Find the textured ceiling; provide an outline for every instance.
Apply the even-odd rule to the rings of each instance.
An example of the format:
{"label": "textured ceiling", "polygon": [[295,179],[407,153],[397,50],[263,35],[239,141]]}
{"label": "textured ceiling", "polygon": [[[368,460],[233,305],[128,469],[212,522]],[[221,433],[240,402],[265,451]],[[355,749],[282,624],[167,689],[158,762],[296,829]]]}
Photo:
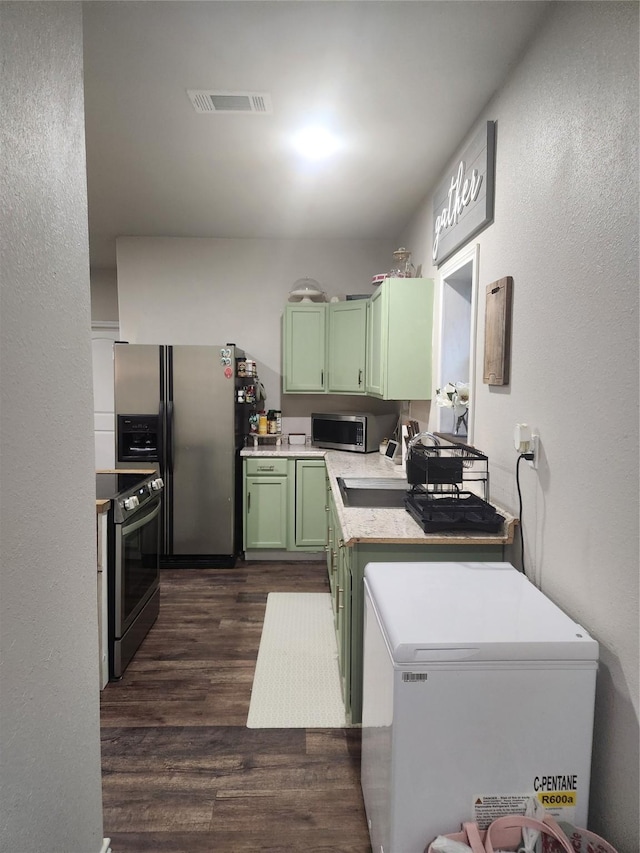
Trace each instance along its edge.
{"label": "textured ceiling", "polygon": [[[394,237],[404,226],[457,149],[469,127],[523,53],[548,3],[441,0],[360,0],[237,0],[214,2],[89,2],[84,4],[85,98],[91,264],[95,267],[114,267],[116,235],[357,238]],[[195,113],[186,89],[246,90],[270,93],[274,114],[202,115]],[[344,149],[330,161],[304,167],[290,149],[290,135],[304,123],[324,117],[344,139]]]}

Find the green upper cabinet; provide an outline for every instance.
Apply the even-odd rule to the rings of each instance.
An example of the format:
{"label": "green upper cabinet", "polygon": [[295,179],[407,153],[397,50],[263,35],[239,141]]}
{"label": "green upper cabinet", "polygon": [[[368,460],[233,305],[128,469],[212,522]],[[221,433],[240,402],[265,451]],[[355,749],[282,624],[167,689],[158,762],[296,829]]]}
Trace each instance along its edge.
{"label": "green upper cabinet", "polygon": [[365,394],[366,344],[366,314],[367,300],[351,300],[349,301],[328,304],[329,318],[327,364],[329,393]]}
{"label": "green upper cabinet", "polygon": [[326,393],[326,376],[325,361],[327,304],[301,304],[295,303],[286,306],[283,322],[283,392],[288,393]]}
{"label": "green upper cabinet", "polygon": [[390,278],[382,282],[368,301],[366,394],[388,400],[423,400],[431,398],[432,364],[433,280],[420,278]]}
{"label": "green upper cabinet", "polygon": [[353,300],[344,302],[328,304],[290,304],[286,306],[283,324],[283,393],[316,393],[365,394],[366,314],[366,300]]}
{"label": "green upper cabinet", "polygon": [[420,278],[387,278],[367,300],[352,300],[327,304],[287,304],[283,321],[283,393],[321,393],[367,395],[387,400],[423,400],[431,398],[432,367],[433,280]]}
{"label": "green upper cabinet", "polygon": [[367,358],[366,391],[368,395],[383,397],[382,367],[382,318],[384,303],[384,293],[381,287],[378,287],[372,296],[367,302]]}

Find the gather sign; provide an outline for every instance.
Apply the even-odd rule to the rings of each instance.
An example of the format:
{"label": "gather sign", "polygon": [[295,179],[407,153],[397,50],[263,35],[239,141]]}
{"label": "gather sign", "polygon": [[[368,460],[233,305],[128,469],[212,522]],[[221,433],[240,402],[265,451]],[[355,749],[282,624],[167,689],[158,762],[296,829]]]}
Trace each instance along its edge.
{"label": "gather sign", "polygon": [[439,186],[434,194],[433,211],[433,237],[432,260],[437,267],[474,235],[493,221],[494,194],[495,134],[495,122],[489,120],[471,141],[455,168]]}

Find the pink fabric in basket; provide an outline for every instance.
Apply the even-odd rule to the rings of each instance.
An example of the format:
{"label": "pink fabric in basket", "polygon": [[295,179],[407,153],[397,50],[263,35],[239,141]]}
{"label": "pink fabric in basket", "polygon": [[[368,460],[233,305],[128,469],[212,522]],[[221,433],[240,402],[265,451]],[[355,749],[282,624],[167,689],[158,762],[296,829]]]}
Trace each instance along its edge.
{"label": "pink fabric in basket", "polygon": [[[567,824],[559,824],[565,833],[574,852],[575,853],[617,853],[617,850],[609,842],[592,832],[588,830],[575,827],[571,827]],[[543,836],[542,853],[557,853],[558,848],[553,840],[547,836]]]}
{"label": "pink fabric in basket", "polygon": [[[544,822],[519,815],[497,818],[486,831],[479,831],[475,823],[464,823],[461,832],[446,834],[447,838],[467,844],[474,853],[496,853],[496,851],[516,851],[522,842],[522,827],[528,827],[542,832],[542,853],[617,853],[616,849],[608,842],[590,831],[565,824],[561,827],[550,814],[544,818]],[[432,848],[433,842],[427,847],[425,853],[435,853]]]}

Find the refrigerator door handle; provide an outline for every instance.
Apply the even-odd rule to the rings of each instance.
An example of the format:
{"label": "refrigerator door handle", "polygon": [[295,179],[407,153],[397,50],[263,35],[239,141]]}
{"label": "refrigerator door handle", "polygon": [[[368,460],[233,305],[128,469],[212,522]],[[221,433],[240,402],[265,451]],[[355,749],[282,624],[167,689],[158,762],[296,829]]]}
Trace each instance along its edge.
{"label": "refrigerator door handle", "polygon": [[167,467],[169,472],[173,474],[174,460],[173,420],[174,406],[172,401],[166,403],[166,449]]}
{"label": "refrigerator door handle", "polygon": [[165,409],[165,403],[161,400],[159,404],[158,417],[159,424],[158,425],[159,433],[158,437],[159,451],[158,459],[159,463],[160,474],[164,475],[164,461],[166,457],[166,452],[165,448],[166,436]]}

